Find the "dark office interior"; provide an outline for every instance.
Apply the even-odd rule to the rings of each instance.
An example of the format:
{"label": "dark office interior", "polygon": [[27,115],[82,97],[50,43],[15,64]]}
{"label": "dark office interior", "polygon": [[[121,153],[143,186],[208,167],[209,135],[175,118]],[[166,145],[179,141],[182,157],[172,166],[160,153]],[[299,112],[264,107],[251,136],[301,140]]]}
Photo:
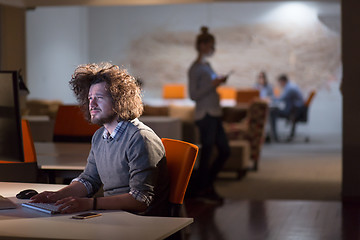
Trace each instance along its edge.
{"label": "dark office interior", "polygon": [[[216,69],[226,73],[242,64],[243,69],[235,70],[229,79],[228,85],[247,89],[252,86],[259,69],[256,65],[260,62],[274,84],[278,75],[287,71],[307,94],[315,87],[317,92],[309,109],[308,122],[298,125],[295,139],[291,142],[268,142],[264,136],[256,169],[238,172],[229,165],[218,176],[215,187],[224,198],[222,205],[191,198],[191,178],[182,208],[182,217],[193,218],[194,222],[180,231],[183,239],[195,240],[200,239],[338,239],[351,240],[360,238],[360,230],[358,222],[360,215],[360,190],[356,184],[360,182],[359,167],[360,147],[358,123],[360,119],[357,102],[360,98],[358,91],[360,70],[355,61],[360,57],[360,30],[355,27],[360,20],[357,10],[360,4],[353,0],[340,1],[334,0],[304,1],[305,5],[337,6],[339,11],[338,22],[333,22],[334,12],[327,12],[331,26],[339,28],[337,33],[332,28],[329,35],[322,27],[312,29],[317,37],[293,35],[294,45],[280,34],[273,35],[260,24],[252,28],[239,23],[261,19],[261,15],[247,21],[244,12],[236,17],[235,10],[242,6],[249,10],[250,17],[274,4],[291,3],[295,1],[177,1],[171,4],[165,1],[151,1],[145,4],[141,1],[108,1],[104,3],[77,1],[68,4],[60,1],[49,4],[44,1],[5,1],[0,2],[0,71],[20,71],[29,92],[19,96],[20,115],[30,115],[30,128],[34,139],[35,147],[41,147],[44,142],[53,141],[53,133],[58,106],[76,104],[68,85],[71,73],[77,64],[107,60],[127,67],[142,79],[145,99],[161,98],[161,87],[167,83],[186,84],[186,71],[195,55],[193,40],[201,25],[209,25],[217,36],[217,53],[212,62]],[[180,119],[182,140],[194,143],[196,136],[189,113],[189,109],[187,105],[180,107],[172,106],[167,109],[149,107],[143,119],[157,115]],[[40,183],[68,184],[73,175],[52,175],[47,172],[38,178]],[[160,128],[160,135],[172,132],[170,137],[179,135],[175,128],[150,124],[153,129]],[[66,31],[67,25],[71,34],[80,34],[61,38],[67,43],[56,42],[56,38]],[[181,14],[190,9],[187,23],[175,23]],[[275,46],[278,37],[290,42],[281,42],[265,54],[261,53],[268,46]],[[129,15],[139,14],[129,21],[132,25],[121,21],[128,11]],[[283,122],[279,131],[285,136],[290,127]],[[218,17],[228,10],[227,4],[234,6],[227,17]],[[43,114],[49,122],[44,129],[37,121],[44,121]],[[79,157],[86,158],[89,149],[85,146]],[[171,13],[163,16],[167,21],[161,23],[160,15],[167,10]],[[147,14],[151,15],[149,23],[141,23]],[[55,26],[58,20],[58,31],[46,30]],[[311,45],[300,51],[300,43]],[[250,37],[245,37],[236,31],[248,33]],[[188,25],[193,19],[197,19],[193,26]],[[118,43],[118,48],[106,47]],[[40,149],[48,154],[52,149]],[[55,50],[50,48],[51,44],[57,45]],[[49,17],[48,25],[42,21]],[[116,15],[117,11],[122,12],[124,16]],[[286,64],[281,64],[282,58],[286,59]],[[86,29],[81,28],[86,20]],[[248,159],[252,167],[254,160]],[[243,149],[238,154],[246,154]],[[175,8],[180,9],[177,16]],[[78,21],[71,26],[71,21]],[[108,30],[119,27],[116,31]],[[57,56],[58,51],[64,54]],[[56,66],[51,66],[52,60]]]}

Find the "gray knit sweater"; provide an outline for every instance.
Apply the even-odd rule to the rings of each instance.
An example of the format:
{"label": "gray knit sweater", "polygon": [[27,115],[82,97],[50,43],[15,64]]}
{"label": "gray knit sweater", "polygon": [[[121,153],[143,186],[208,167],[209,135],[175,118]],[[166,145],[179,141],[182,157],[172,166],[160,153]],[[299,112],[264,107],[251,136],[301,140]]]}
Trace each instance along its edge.
{"label": "gray knit sweater", "polygon": [[103,184],[104,196],[110,196],[124,193],[128,193],[132,190],[139,191],[151,200],[151,202],[145,215],[167,215],[168,206],[169,180],[166,163],[165,150],[160,138],[148,127],[137,119],[131,121],[124,121],[115,139],[104,139],[102,135],[104,128],[97,130],[92,139],[92,145],[85,170],[79,177],[91,183],[94,194]]}

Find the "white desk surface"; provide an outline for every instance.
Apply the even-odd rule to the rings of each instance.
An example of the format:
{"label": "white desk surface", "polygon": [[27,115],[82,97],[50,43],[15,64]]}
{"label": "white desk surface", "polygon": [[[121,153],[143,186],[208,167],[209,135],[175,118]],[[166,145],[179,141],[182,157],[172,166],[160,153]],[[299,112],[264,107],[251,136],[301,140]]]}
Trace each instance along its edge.
{"label": "white desk surface", "polygon": [[28,183],[6,182],[0,182],[0,195],[4,196],[5,197],[15,197],[16,194],[21,191],[25,189],[33,189],[39,192],[46,191],[56,191],[67,185],[53,184],[48,184]]}
{"label": "white desk surface", "polygon": [[[148,240],[157,239],[163,239],[192,223],[193,218],[148,217],[135,215],[124,211],[96,211],[101,212],[102,216],[84,220],[79,220],[71,219],[72,214],[67,214],[51,215],[30,209],[21,207],[21,203],[29,200],[21,200],[11,197],[12,200],[18,204],[18,209],[0,210],[0,239],[96,239],[122,239],[133,240],[144,239]],[[21,183],[10,183],[0,182],[0,194],[7,197],[13,196],[21,190],[32,188],[38,191],[49,190],[59,190],[64,185],[37,184]]]}

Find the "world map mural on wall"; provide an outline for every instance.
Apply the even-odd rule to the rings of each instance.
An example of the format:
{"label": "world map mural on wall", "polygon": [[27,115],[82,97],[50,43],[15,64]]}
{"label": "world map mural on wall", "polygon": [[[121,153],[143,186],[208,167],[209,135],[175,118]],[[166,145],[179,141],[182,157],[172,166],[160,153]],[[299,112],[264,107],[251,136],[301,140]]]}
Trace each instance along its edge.
{"label": "world map mural on wall", "polygon": [[[217,74],[225,74],[232,70],[234,71],[226,85],[238,88],[253,86],[260,71],[265,71],[271,83],[275,85],[277,77],[281,74],[287,74],[291,80],[297,83],[305,92],[314,89],[327,88],[332,81],[341,81],[341,38],[339,33],[330,29],[319,20],[306,27],[292,26],[283,27],[275,23],[252,25],[242,25],[233,27],[208,29],[216,36],[216,52],[209,60]],[[129,52],[131,71],[143,81],[144,97],[160,97],[162,83],[178,83],[187,84],[187,70],[196,57],[194,44],[197,32],[174,32],[162,30],[157,30],[150,34],[144,35],[134,41]],[[151,96],[146,95],[151,92]]]}

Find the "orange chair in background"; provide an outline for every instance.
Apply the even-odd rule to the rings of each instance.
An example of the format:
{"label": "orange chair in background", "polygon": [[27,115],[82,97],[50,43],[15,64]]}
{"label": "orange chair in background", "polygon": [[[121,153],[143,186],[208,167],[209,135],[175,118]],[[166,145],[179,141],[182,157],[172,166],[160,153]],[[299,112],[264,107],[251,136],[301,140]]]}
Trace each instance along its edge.
{"label": "orange chair in background", "polygon": [[29,124],[28,120],[22,119],[21,126],[22,124],[22,136],[23,140],[24,158],[24,162],[33,162],[31,163],[37,162],[36,153],[32,135]]}
{"label": "orange chair in background", "polygon": [[38,182],[38,170],[36,154],[32,136],[29,125],[28,121],[23,118],[21,122],[22,130],[23,149],[24,157],[24,162],[20,162],[0,161],[0,181],[25,182]]}
{"label": "orange chair in background", "polygon": [[276,86],[273,88],[273,93],[276,98],[277,96],[277,98],[281,96],[282,90],[280,87]]}
{"label": "orange chair in background", "polygon": [[163,88],[163,98],[166,99],[181,99],[185,98],[185,85],[181,84],[164,84],[162,90]]}
{"label": "orange chair in background", "polygon": [[232,87],[229,87],[221,86],[217,88],[217,91],[219,95],[221,100],[226,99],[231,99],[236,100],[236,89]]}
{"label": "orange chair in background", "polygon": [[312,90],[309,94],[309,95],[306,101],[305,102],[305,106],[308,107],[309,107],[313,99],[316,94],[316,90]]}
{"label": "orange chair in background", "polygon": [[168,169],[170,177],[171,184],[169,200],[171,204],[171,216],[180,216],[180,208],[182,205],[185,194],[192,172],[197,156],[199,149],[196,145],[186,142],[174,139],[162,138],[162,142],[165,148]]}
{"label": "orange chair in background", "polygon": [[[36,153],[30,128],[28,120],[23,119],[21,120],[22,134],[23,145],[24,161],[26,163],[35,163],[37,162]],[[17,162],[7,161],[0,161],[0,163],[15,163]]]}
{"label": "orange chair in background", "polygon": [[[291,115],[288,120],[291,122],[291,130],[289,135],[287,139],[288,142],[292,141],[295,137],[296,127],[298,123],[306,123],[308,122],[309,108],[312,102],[314,97],[316,94],[316,90],[312,90],[309,94],[307,99],[305,101],[304,106],[300,113],[300,114]],[[306,136],[305,138],[305,142],[307,142],[310,140],[309,136]]]}
{"label": "orange chair in background", "polygon": [[56,142],[90,142],[92,137],[95,132],[100,126],[92,124],[86,121],[82,112],[79,106],[75,105],[60,105],[55,119],[54,132],[53,140]]}
{"label": "orange chair in background", "polygon": [[260,94],[259,90],[250,88],[246,89],[237,89],[236,94],[236,102],[239,103],[250,103],[255,99],[259,98]]}

